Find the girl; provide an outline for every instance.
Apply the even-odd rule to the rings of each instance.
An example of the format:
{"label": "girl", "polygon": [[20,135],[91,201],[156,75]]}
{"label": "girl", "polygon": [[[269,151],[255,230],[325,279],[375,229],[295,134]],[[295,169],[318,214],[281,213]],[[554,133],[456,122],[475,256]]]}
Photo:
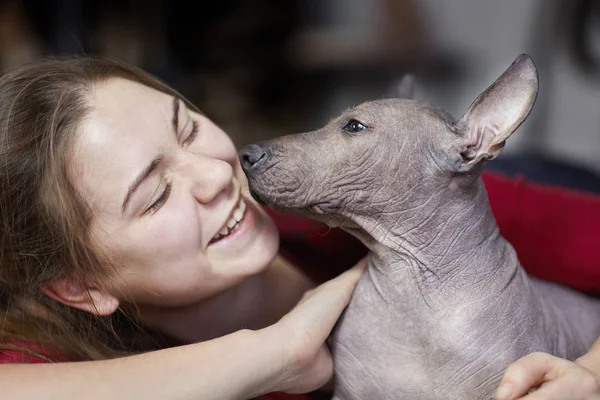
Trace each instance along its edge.
{"label": "girl", "polygon": [[[232,143],[224,133],[176,92],[138,69],[109,61],[80,58],[39,62],[8,73],[0,80],[0,227],[0,306],[3,312],[0,336],[5,361],[85,361],[42,366],[8,365],[0,370],[0,386],[6,398],[132,398],[155,399],[215,398],[248,398],[272,391],[305,392],[319,388],[332,377],[332,359],[323,343],[348,301],[365,263],[315,290],[309,279],[277,255],[279,239],[273,222],[251,198]],[[200,341],[204,343],[147,353],[151,350]],[[147,354],[128,357],[118,357],[143,352]],[[150,331],[143,335],[138,324]]]}

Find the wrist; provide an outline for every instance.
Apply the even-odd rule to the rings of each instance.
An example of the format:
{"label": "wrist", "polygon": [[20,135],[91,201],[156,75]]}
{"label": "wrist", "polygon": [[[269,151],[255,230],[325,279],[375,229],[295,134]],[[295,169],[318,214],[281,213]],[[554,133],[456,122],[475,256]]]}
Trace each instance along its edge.
{"label": "wrist", "polygon": [[279,390],[283,382],[283,377],[285,370],[284,351],[282,343],[275,331],[274,325],[266,328],[258,330],[247,330],[243,332],[247,337],[247,341],[249,348],[256,349],[252,353],[256,355],[256,362],[254,368],[258,375],[249,389],[252,397],[256,397],[261,395]]}
{"label": "wrist", "polygon": [[587,369],[593,373],[600,378],[600,353],[599,349],[595,349],[590,351],[584,355],[578,358],[575,362],[580,365]]}

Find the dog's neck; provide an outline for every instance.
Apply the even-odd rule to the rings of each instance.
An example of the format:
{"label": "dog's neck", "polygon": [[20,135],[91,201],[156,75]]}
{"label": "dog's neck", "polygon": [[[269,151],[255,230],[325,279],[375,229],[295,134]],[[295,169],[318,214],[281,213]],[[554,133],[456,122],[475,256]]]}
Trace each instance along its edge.
{"label": "dog's neck", "polygon": [[478,180],[467,189],[449,186],[432,194],[424,203],[403,205],[396,211],[386,210],[386,218],[357,216],[353,218],[359,229],[347,229],[358,238],[371,250],[371,273],[378,275],[384,286],[389,286],[391,291],[410,290],[409,294],[431,295],[431,299],[449,297],[459,301],[462,296],[481,292],[500,291],[514,276],[519,266],[514,250],[500,235],[495,219],[492,213],[482,179]]}

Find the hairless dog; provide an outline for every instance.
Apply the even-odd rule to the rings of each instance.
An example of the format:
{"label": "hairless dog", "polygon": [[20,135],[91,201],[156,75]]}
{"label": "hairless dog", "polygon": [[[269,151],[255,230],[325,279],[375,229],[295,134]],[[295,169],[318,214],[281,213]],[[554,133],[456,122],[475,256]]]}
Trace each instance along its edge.
{"label": "hairless dog", "polygon": [[[335,366],[335,400],[377,400],[490,399],[508,364],[529,353],[541,351],[572,360],[584,354],[600,334],[600,301],[564,287],[527,277],[511,245],[500,235],[480,174],[485,161],[498,156],[508,138],[529,115],[537,96],[538,82],[536,67],[527,55],[521,55],[491,86],[481,93],[458,121],[441,109],[406,98],[372,101],[350,109],[317,131],[281,137],[245,147],[239,155],[254,198],[276,209],[308,217],[345,230],[358,237],[370,250],[368,267],[330,338]],[[412,94],[412,79],[405,78],[397,91],[405,96]]]}

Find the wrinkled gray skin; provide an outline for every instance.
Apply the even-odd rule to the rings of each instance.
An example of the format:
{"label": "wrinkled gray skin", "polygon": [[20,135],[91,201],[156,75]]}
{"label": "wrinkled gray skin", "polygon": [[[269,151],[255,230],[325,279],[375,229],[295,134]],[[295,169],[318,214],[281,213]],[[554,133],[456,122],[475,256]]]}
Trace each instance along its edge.
{"label": "wrinkled gray skin", "polygon": [[[341,227],[361,240],[370,250],[369,266],[331,338],[336,372],[335,398],[372,400],[490,399],[508,364],[533,351],[543,351],[572,360],[583,354],[600,334],[600,302],[579,293],[528,277],[518,262],[515,252],[499,233],[480,175],[483,162],[499,155],[505,141],[528,116],[536,97],[538,84],[536,68],[530,58],[522,54],[494,84],[481,94],[459,121],[437,108],[403,98],[368,102],[348,110],[318,131],[288,136],[246,147],[240,156],[254,196],[273,208],[322,221],[333,227]],[[399,86],[402,93],[413,92],[408,78]]]}

